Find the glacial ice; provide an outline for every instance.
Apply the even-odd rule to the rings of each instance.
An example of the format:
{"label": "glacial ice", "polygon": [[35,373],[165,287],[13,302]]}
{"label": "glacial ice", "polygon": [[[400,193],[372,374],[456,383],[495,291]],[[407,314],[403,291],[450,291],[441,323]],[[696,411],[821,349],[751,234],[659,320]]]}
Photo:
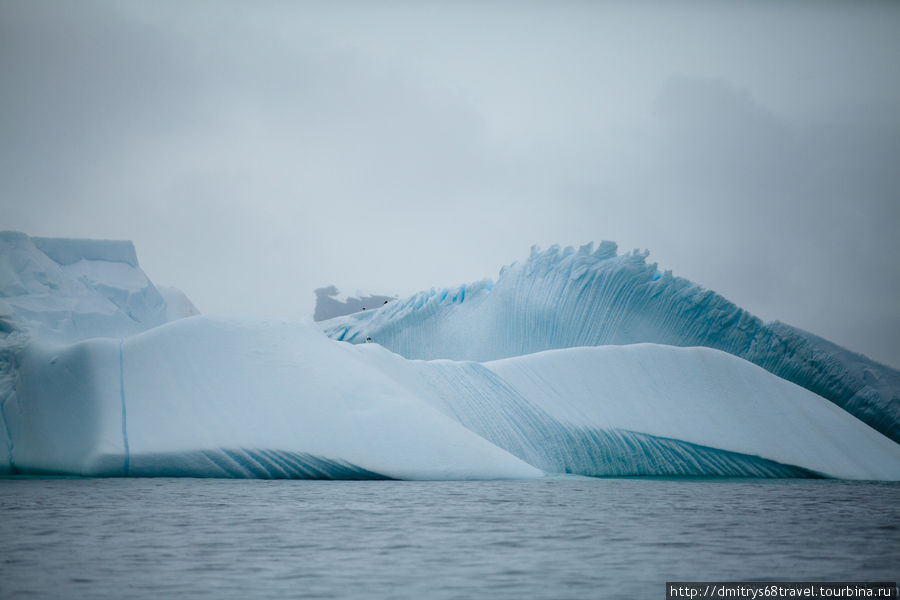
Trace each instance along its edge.
{"label": "glacial ice", "polygon": [[333,339],[358,343],[368,338],[406,358],[489,361],[552,349],[585,346],[620,345],[646,342],[677,346],[702,346],[718,349],[748,360],[777,375],[825,397],[894,440],[900,442],[900,372],[783,323],[765,323],[719,295],[646,261],[647,252],[618,253],[614,242],[602,242],[596,249],[590,244],[577,249],[554,247],[542,252],[533,247],[529,260],[503,268],[496,282],[485,280],[455,288],[422,292],[378,309],[331,319],[320,324]]}
{"label": "glacial ice", "polygon": [[6,414],[14,443],[13,464],[16,471],[73,473],[96,476],[177,474],[199,476],[250,476],[255,471],[273,476],[297,476],[315,466],[403,479],[533,477],[541,473],[409,395],[355,355],[346,344],[333,343],[312,326],[272,321],[250,321],[192,316],[126,339],[92,339],[69,346],[32,348],[23,358],[18,401]]}
{"label": "glacial ice", "polygon": [[[87,345],[96,344],[95,338],[130,336],[197,311],[180,291],[171,288],[165,292],[175,302],[170,306],[139,266],[133,244],[129,241],[34,238],[18,232],[0,232],[0,473],[9,471],[14,441],[10,434],[7,416],[14,419],[17,396],[24,403],[32,399],[22,380],[27,356],[44,348],[70,348],[65,352],[72,352],[83,339]],[[93,368],[94,363],[90,361],[77,365],[93,378],[107,375]],[[62,411],[71,410],[84,417],[83,407],[68,406]],[[32,385],[54,385],[54,380],[32,381]],[[57,389],[64,398],[69,392],[64,386]],[[96,425],[81,423],[89,431]]]}
{"label": "glacial ice", "polygon": [[104,336],[116,337],[133,334],[167,322],[167,306],[161,295],[139,267],[133,244],[127,241],[111,241],[31,238],[19,232],[0,232],[0,323],[7,330],[17,329],[42,338],[68,341]]}
{"label": "glacial ice", "polygon": [[820,476],[860,479],[900,479],[900,446],[820,397],[736,357],[716,350],[655,345],[562,349],[486,363],[407,360],[374,344],[358,346],[331,341],[311,324],[197,317],[177,321],[122,340],[98,338],[63,346],[32,345],[22,356],[16,399],[4,409],[12,445],[11,468],[17,472],[50,472],[102,476],[180,475],[246,477],[379,477],[409,479],[481,479],[539,477],[545,472],[594,476],[647,475]]}
{"label": "glacial ice", "polygon": [[[199,316],[183,293],[158,289],[142,274],[128,242],[36,241],[21,234],[2,233],[0,243],[0,472],[119,476],[169,476],[368,479],[461,479],[534,478],[548,474],[701,476],[806,477],[900,480],[900,445],[818,395],[731,354],[710,348],[650,344],[574,347],[528,353],[534,341],[472,339],[475,352],[505,345],[523,352],[496,360],[411,360],[376,344],[350,344],[327,338],[318,324]],[[402,303],[401,314],[433,314],[432,320],[408,317],[412,331],[441,333],[447,318],[474,332],[504,314],[489,298],[505,285],[502,278]],[[517,300],[530,328],[553,340],[552,313],[537,319],[526,294]],[[346,324],[376,322],[395,311],[393,304],[342,320]],[[343,335],[356,342],[361,332],[348,327]],[[535,277],[535,295],[542,290],[541,277]]]}
{"label": "glacial ice", "polygon": [[647,475],[800,476],[817,475],[861,479],[893,479],[900,476],[900,446],[826,400],[735,356],[709,348],[684,348],[651,344],[560,349],[483,363],[445,360],[409,361],[374,344],[354,346],[400,384],[484,438],[547,472],[600,476]]}

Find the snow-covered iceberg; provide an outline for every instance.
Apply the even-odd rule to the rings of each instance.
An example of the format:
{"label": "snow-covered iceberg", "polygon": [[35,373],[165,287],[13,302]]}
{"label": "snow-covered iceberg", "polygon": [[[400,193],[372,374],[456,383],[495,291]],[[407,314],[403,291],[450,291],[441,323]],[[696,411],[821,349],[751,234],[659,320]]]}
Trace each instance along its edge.
{"label": "snow-covered iceberg", "polygon": [[407,358],[488,361],[558,348],[645,343],[716,348],[747,360],[826,398],[896,441],[900,441],[900,372],[783,323],[765,323],[714,292],[646,262],[647,252],[618,253],[615,243],[605,241],[597,247],[533,249],[529,260],[503,268],[496,282],[485,280],[455,288],[422,292],[378,309],[335,318],[321,324],[333,339],[358,343],[368,338]]}
{"label": "snow-covered iceberg", "polygon": [[[808,476],[900,480],[900,446],[832,403],[741,358],[715,349],[648,344],[563,348],[486,361],[408,359],[377,344],[354,345],[328,338],[317,324],[195,316],[169,320],[195,310],[180,294],[160,293],[139,269],[131,244],[118,242],[36,241],[21,234],[1,234],[0,285],[6,306],[0,347],[0,472],[109,476],[157,476],[446,479],[527,478],[558,474],[597,476]],[[459,294],[458,308],[464,292],[487,302],[477,286]],[[473,310],[472,332],[485,324]],[[389,314],[392,305],[371,313]]]}

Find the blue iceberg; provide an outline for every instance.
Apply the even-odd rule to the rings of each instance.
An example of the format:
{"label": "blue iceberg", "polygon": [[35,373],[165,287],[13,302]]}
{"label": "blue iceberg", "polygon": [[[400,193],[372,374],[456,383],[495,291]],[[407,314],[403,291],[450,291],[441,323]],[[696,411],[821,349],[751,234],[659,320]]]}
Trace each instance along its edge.
{"label": "blue iceberg", "polygon": [[[527,263],[506,268],[497,281],[426,294],[318,324],[199,316],[182,294],[157,289],[141,271],[130,243],[32,239],[22,234],[0,234],[0,433],[0,472],[99,476],[164,476],[363,479],[499,479],[569,475],[602,476],[834,477],[856,479],[900,480],[900,445],[824,397],[727,351],[675,342],[689,334],[709,340],[739,340],[752,349],[763,331],[775,331],[717,296],[647,266],[644,254],[616,255],[614,246],[535,253]],[[789,338],[841,358],[847,352],[799,332]],[[667,343],[633,343],[657,330]],[[353,344],[368,336],[378,343]],[[663,315],[656,302],[671,308]]]}

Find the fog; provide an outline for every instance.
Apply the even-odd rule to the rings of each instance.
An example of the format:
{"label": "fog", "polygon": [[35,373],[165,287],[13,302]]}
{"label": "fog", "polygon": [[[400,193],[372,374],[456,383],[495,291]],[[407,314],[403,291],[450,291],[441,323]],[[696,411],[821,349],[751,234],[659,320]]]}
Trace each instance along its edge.
{"label": "fog", "polygon": [[566,2],[421,3],[167,2],[57,2],[0,0],[0,227],[40,235],[134,240],[142,267],[155,282],[182,288],[203,313],[301,317],[313,314],[314,289],[334,284],[344,292],[401,295],[495,276],[502,265],[526,258],[531,247],[615,240],[622,250],[646,247],[660,266],[715,290],[766,320],[783,320],[894,366],[900,366],[900,40],[900,2],[632,3]]}

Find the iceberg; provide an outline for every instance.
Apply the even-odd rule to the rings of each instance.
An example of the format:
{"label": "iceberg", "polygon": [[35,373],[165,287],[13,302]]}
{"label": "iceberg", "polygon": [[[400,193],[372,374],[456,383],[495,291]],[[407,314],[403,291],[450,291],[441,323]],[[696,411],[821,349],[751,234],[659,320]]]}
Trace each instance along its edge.
{"label": "iceberg", "polygon": [[[0,283],[4,313],[0,347],[0,472],[97,476],[163,476],[364,479],[512,479],[570,475],[601,477],[624,476],[828,477],[900,481],[900,445],[819,395],[733,354],[711,348],[659,344],[589,345],[527,351],[534,342],[499,339],[494,344],[525,347],[520,353],[490,360],[420,359],[406,357],[379,344],[355,344],[329,338],[318,323],[199,316],[184,294],[156,288],[143,274],[128,242],[42,241],[19,234],[1,234]],[[404,300],[340,320],[348,324],[382,320],[403,304],[410,315],[455,306],[451,319],[471,318],[470,333],[488,322],[472,305],[490,308],[489,297],[501,287],[500,281],[463,287],[443,298],[416,306]],[[474,341],[478,352],[490,347],[488,340]],[[437,316],[429,327],[445,327]],[[549,325],[533,322],[534,332]]]}
{"label": "iceberg", "polygon": [[823,476],[856,479],[894,479],[900,475],[900,446],[821,397],[730,354],[707,348],[684,348],[651,344],[560,349],[483,363],[445,360],[410,361],[373,344],[354,346],[406,388],[476,433],[548,473],[568,473],[590,476],[742,476],[765,477]]}
{"label": "iceberg", "polygon": [[174,475],[242,477],[303,477],[309,470],[331,478],[380,477],[408,479],[444,479],[536,476],[541,472],[489,443],[401,389],[356,356],[346,344],[334,344],[312,326],[273,321],[244,321],[192,316],[123,340],[93,339],[62,347],[32,347],[23,355],[17,401],[5,412],[13,447],[12,466],[16,472],[57,472],[96,476],[143,476]]}
{"label": "iceberg", "polygon": [[[47,347],[65,347],[80,341],[106,337],[121,339],[197,312],[183,293],[174,288],[167,288],[161,293],[140,268],[134,246],[130,241],[95,240],[31,237],[20,232],[0,231],[0,473],[9,472],[13,445],[7,416],[13,412],[17,397],[23,400],[28,397],[22,381],[24,360],[28,352]],[[93,376],[100,376],[89,361],[78,366]],[[62,387],[59,392],[64,396],[69,393]]]}
{"label": "iceberg", "polygon": [[744,359],[832,401],[895,441],[900,441],[900,372],[808,333],[778,322],[766,323],[712,291],[647,262],[648,252],[618,253],[616,244],[606,241],[595,247],[590,243],[577,249],[554,246],[543,252],[534,247],[527,261],[502,268],[496,281],[486,280],[449,289],[425,291],[374,310],[339,317],[320,323],[327,334],[335,339],[358,344],[368,338],[406,358],[489,361],[554,349],[592,346],[652,343],[686,347],[701,346],[721,350]]}
{"label": "iceberg", "polygon": [[565,349],[489,362],[408,360],[373,344],[357,346],[330,340],[312,324],[197,317],[179,320],[123,340],[96,338],[65,346],[32,345],[22,354],[16,398],[3,408],[11,446],[10,469],[15,472],[119,476],[277,477],[445,479],[525,478],[562,473],[591,476],[816,476],[861,479],[900,479],[900,446],[824,399],[739,358],[716,350],[655,345]]}
{"label": "iceberg", "polygon": [[131,335],[166,322],[168,308],[161,294],[139,267],[134,246],[130,241],[120,241],[32,238],[19,232],[0,232],[0,327],[6,331],[19,330],[39,338],[69,341],[94,337]]}

